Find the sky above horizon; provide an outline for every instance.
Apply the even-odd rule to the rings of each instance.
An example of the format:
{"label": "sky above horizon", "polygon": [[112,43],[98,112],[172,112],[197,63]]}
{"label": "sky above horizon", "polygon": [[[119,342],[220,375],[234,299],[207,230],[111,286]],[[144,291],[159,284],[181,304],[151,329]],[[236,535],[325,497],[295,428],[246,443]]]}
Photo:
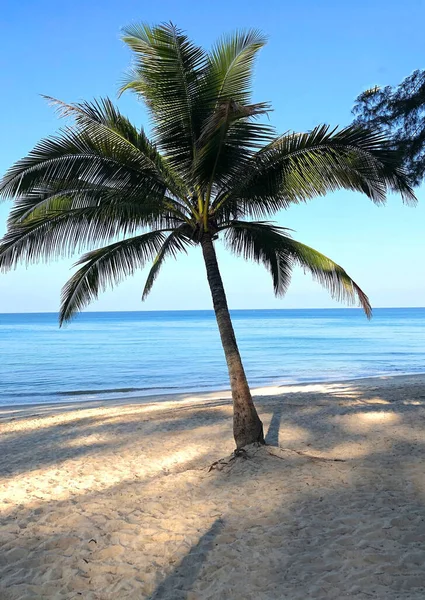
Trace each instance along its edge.
{"label": "sky above horizon", "polygon": [[[116,99],[118,86],[131,58],[120,38],[120,28],[131,23],[145,21],[151,24],[172,20],[200,45],[209,48],[221,34],[240,28],[259,27],[270,39],[260,54],[253,84],[255,101],[270,101],[274,109],[269,119],[279,132],[308,130],[321,123],[344,126],[352,120],[351,110],[357,94],[373,85],[397,84],[415,69],[424,67],[425,38],[423,34],[425,0],[360,0],[355,3],[309,0],[297,3],[280,0],[258,3],[251,0],[217,1],[211,4],[185,0],[145,4],[134,0],[75,1],[61,4],[54,0],[25,0],[4,3],[0,25],[2,49],[0,60],[1,89],[0,106],[2,142],[0,149],[0,175],[44,137],[55,132],[62,124],[39,94],[47,94],[69,102],[106,96]],[[373,306],[425,306],[425,282],[423,264],[425,256],[425,186],[416,191],[420,202],[416,208],[405,207],[398,196],[391,195],[386,207],[376,207],[363,195],[341,191],[286,210],[273,218],[281,225],[294,230],[293,237],[318,249],[343,266],[369,296]],[[147,270],[141,271],[114,290],[106,292],[87,310],[171,310],[212,308],[200,248],[166,263],[146,303],[140,301]],[[323,289],[300,270],[295,271],[289,291],[283,300],[274,298],[270,276],[263,268],[229,255],[219,243],[218,254],[230,308],[298,308],[338,306]],[[60,289],[70,275],[74,258],[0,274],[0,312],[50,312],[59,309]],[[134,95],[127,94],[115,102],[134,124],[149,128],[146,112]],[[10,203],[0,204],[0,237],[5,232]]]}

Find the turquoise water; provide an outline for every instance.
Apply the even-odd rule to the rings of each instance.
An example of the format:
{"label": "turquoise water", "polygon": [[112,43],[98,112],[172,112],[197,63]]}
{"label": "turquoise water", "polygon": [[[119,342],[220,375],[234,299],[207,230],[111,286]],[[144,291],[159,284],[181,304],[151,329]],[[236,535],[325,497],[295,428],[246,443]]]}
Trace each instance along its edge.
{"label": "turquoise water", "polygon": [[[0,405],[139,396],[166,393],[215,390],[228,388],[227,372],[214,316],[210,311],[178,311],[172,312],[133,312],[83,313],[67,327],[59,330],[56,314],[0,314]],[[253,387],[279,384],[425,372],[425,308],[409,308],[405,309],[375,309],[372,321],[368,322],[360,310],[346,309],[286,310],[251,310],[231,311],[249,382]]]}

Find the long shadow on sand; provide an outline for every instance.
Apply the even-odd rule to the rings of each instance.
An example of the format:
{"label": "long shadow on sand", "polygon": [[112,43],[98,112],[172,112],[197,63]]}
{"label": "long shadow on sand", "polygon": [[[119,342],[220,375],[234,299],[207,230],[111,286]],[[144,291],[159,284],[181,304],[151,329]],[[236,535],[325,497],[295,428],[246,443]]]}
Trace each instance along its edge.
{"label": "long shadow on sand", "polygon": [[265,437],[266,444],[271,445],[278,445],[279,441],[279,433],[281,422],[282,416],[285,406],[283,402],[274,407],[268,430]]}
{"label": "long shadow on sand", "polygon": [[[64,422],[49,424],[49,414],[43,415],[40,428],[36,422],[32,429],[24,429],[0,434],[0,477],[4,476],[8,477],[35,469],[41,469],[55,465],[59,466],[61,462],[86,456],[88,457],[130,446],[135,443],[141,443],[145,439],[154,438],[165,433],[170,435],[196,428],[207,428],[211,424],[229,420],[229,413],[222,409],[226,403],[221,402],[213,405],[214,411],[205,406],[199,408],[177,407],[170,413],[163,413],[158,417],[154,415],[148,420],[136,412],[137,404],[134,412],[113,415],[85,416],[86,409],[80,405],[78,410],[69,409],[71,418]],[[22,460],[18,463],[13,459],[27,450],[29,460]],[[141,428],[143,428],[143,439],[141,437]],[[25,425],[23,417],[19,420]]]}
{"label": "long shadow on sand", "polygon": [[[208,583],[208,598],[221,600],[223,591],[234,585],[251,592],[245,598],[339,600],[343,598],[393,600],[422,600],[425,596],[425,581],[422,571],[425,536],[425,515],[423,477],[418,469],[425,451],[425,445],[422,435],[424,418],[423,393],[409,396],[410,404],[399,403],[400,389],[384,396],[352,386],[341,387],[331,394],[318,394],[313,405],[302,404],[302,394],[287,394],[280,403],[267,398],[257,401],[260,413],[269,419],[267,442],[276,445],[280,433],[284,446],[291,445],[290,428],[304,432],[303,442],[293,441],[299,450],[310,441],[315,448],[337,455],[347,437],[364,449],[364,453],[343,463],[315,462],[290,452],[284,461],[271,457],[256,466],[254,460],[240,461],[232,473],[213,473],[188,486],[171,472],[149,481],[133,480],[77,498],[79,512],[73,516],[73,498],[63,502],[41,502],[28,508],[14,507],[0,523],[8,536],[16,535],[0,556],[5,600],[10,587],[16,598],[25,593],[24,585],[30,586],[61,558],[65,570],[75,566],[67,597],[77,597],[77,584],[82,576],[77,569],[92,567],[86,589],[113,594],[118,598],[149,598],[153,600],[201,598]],[[174,519],[182,518],[182,532],[186,519],[196,540],[198,524],[203,537],[182,556],[182,547],[173,541]],[[158,500],[167,490],[160,487],[161,478],[170,485],[176,498],[185,500],[180,509],[169,503],[165,522],[158,527]],[[132,522],[138,554],[131,545],[116,558],[106,555],[114,541],[108,536],[126,537],[126,527]],[[368,425],[375,423],[384,439],[386,426],[395,454],[387,453],[386,446],[372,448],[367,445],[373,432]],[[164,578],[147,597],[137,588],[152,565]],[[212,522],[206,518],[196,524],[190,519],[212,500],[224,515]],[[231,417],[217,408],[201,426],[206,446],[213,443],[207,424],[223,423]],[[112,444],[132,444],[132,438],[120,439],[120,431],[112,421],[104,424],[117,438]],[[67,582],[53,579],[44,597],[54,597]],[[183,411],[172,427],[175,434],[197,424],[186,423]],[[68,548],[59,547],[61,527],[78,564],[67,557]],[[166,558],[163,542],[154,540],[153,528],[169,536]],[[158,420],[142,435],[155,436],[166,423]],[[396,437],[391,433],[391,423],[402,425],[405,416],[407,426]],[[58,448],[45,448],[47,465],[57,456]],[[108,524],[104,516],[108,506],[114,506],[115,518]],[[170,567],[170,549],[180,561],[177,567]],[[220,567],[220,581],[205,573]],[[203,466],[210,457],[199,455],[198,460]],[[125,585],[132,576],[134,588],[126,590]],[[57,530],[52,534],[51,517],[56,520]],[[46,435],[40,445],[39,452],[50,439]],[[130,573],[119,570],[125,560]],[[226,529],[228,541],[221,540]],[[380,420],[386,414],[393,420]],[[181,485],[179,495],[173,488]],[[13,444],[20,443],[18,433]],[[359,402],[350,404],[355,395]],[[20,523],[28,526],[19,531]]]}
{"label": "long shadow on sand", "polygon": [[224,527],[224,522],[221,518],[217,518],[210,528],[206,531],[197,544],[192,547],[179,564],[164,580],[157,588],[148,600],[160,600],[171,597],[175,600],[186,600],[189,591],[191,587],[195,582],[200,571],[207,558],[208,554],[213,547],[215,539]]}

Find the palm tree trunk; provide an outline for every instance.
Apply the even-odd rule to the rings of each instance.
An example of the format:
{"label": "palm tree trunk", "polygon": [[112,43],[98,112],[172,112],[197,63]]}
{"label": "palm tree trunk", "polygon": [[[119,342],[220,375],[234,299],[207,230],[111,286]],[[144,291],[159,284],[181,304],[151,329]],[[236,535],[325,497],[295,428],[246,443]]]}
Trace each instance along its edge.
{"label": "palm tree trunk", "polygon": [[233,431],[237,449],[241,448],[250,443],[264,443],[263,427],[254,405],[239,352],[233,327],[231,320],[226,297],[214,247],[211,234],[204,233],[201,243],[216,318],[227,363],[233,400]]}

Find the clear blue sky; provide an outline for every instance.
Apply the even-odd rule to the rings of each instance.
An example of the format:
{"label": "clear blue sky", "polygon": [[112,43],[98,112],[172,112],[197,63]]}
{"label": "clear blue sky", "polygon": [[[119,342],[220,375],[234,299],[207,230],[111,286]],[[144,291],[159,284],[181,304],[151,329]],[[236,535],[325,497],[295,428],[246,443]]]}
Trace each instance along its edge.
{"label": "clear blue sky", "polygon": [[[114,98],[123,72],[129,64],[130,56],[119,38],[121,27],[135,21],[157,22],[171,20],[189,32],[196,42],[207,47],[221,34],[242,27],[259,27],[269,36],[269,43],[260,56],[254,84],[255,99],[273,102],[271,119],[279,131],[309,129],[317,124],[348,125],[354,98],[365,88],[375,84],[395,84],[414,69],[425,67],[424,0],[358,0],[354,2],[323,0],[286,1],[216,0],[210,3],[191,0],[148,2],[129,0],[75,0],[66,3],[55,0],[22,0],[3,3],[0,30],[2,45],[0,64],[1,91],[0,104],[1,126],[0,173],[28,152],[39,139],[55,131],[60,123],[38,94],[52,95],[68,102],[108,95]],[[385,208],[377,208],[361,195],[342,192],[293,208],[277,216],[278,223],[296,230],[296,238],[319,249],[341,264],[369,295],[374,306],[425,306],[425,193],[420,189],[420,205],[414,209],[403,206],[399,197],[393,196]],[[140,298],[146,272],[142,272],[90,306],[90,310],[189,309],[212,307],[199,251],[194,250],[189,256],[167,263],[149,299],[142,306]],[[336,304],[306,275],[297,271],[285,300],[274,298],[268,274],[261,268],[230,256],[220,249],[219,256],[231,308],[330,307]],[[58,310],[60,288],[70,274],[71,261],[61,261],[0,275],[0,312]],[[142,105],[130,94],[117,103],[135,124],[148,124]],[[0,235],[4,233],[9,204],[0,204]]]}

